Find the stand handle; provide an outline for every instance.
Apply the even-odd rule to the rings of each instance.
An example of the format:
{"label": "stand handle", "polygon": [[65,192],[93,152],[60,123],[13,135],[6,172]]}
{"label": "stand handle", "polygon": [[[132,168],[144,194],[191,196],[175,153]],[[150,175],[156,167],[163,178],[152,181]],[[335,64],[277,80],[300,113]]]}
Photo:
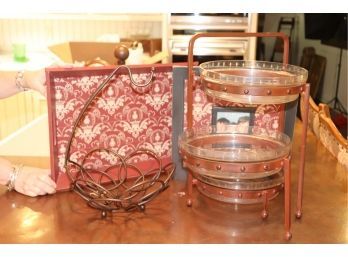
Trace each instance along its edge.
{"label": "stand handle", "polygon": [[289,50],[289,39],[287,35],[281,32],[268,32],[262,33],[246,32],[248,33],[240,32],[211,32],[209,33],[199,33],[192,36],[189,42],[188,51],[188,78],[187,101],[187,123],[188,129],[191,129],[193,125],[192,109],[193,97],[193,80],[194,76],[193,67],[193,53],[194,45],[195,41],[199,38],[206,37],[278,37],[282,39],[284,43],[283,64],[288,64]]}
{"label": "stand handle", "polygon": [[72,131],[70,137],[68,141],[67,148],[65,156],[65,161],[64,166],[66,169],[70,179],[71,178],[73,177],[70,175],[69,169],[67,168],[68,162],[73,162],[70,158],[71,145],[76,133],[77,127],[81,122],[84,115],[85,115],[88,108],[96,97],[98,96],[103,89],[109,85],[109,82],[115,75],[120,69],[126,69],[128,72],[130,79],[131,83],[130,84],[132,89],[139,93],[136,88],[143,88],[149,85],[152,81],[154,73],[154,69],[152,66],[150,77],[147,82],[143,83],[145,84],[140,84],[133,80],[132,73],[129,67],[124,65],[123,65],[116,67],[104,80],[98,87],[96,90],[89,98],[86,102],[79,114],[76,120],[74,121]]}

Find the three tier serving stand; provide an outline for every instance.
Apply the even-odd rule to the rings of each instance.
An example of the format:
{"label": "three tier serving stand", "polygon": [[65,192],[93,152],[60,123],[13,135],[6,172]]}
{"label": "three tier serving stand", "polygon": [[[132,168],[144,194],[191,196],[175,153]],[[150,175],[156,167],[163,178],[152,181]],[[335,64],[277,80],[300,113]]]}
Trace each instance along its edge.
{"label": "three tier serving stand", "polygon": [[195,185],[200,193],[213,199],[220,201],[240,204],[263,203],[262,218],[266,218],[268,214],[268,201],[278,195],[280,191],[284,189],[284,210],[285,238],[289,240],[291,236],[291,138],[281,131],[266,131],[250,126],[247,131],[241,132],[232,124],[227,131],[219,131],[216,126],[197,128],[193,126],[193,94],[194,82],[193,55],[194,45],[197,39],[205,37],[274,37],[282,39],[284,44],[283,63],[227,60],[207,62],[200,65],[201,81],[205,94],[217,105],[224,103],[239,103],[251,105],[268,104],[285,104],[297,100],[300,94],[303,94],[305,110],[302,120],[303,121],[301,143],[300,164],[298,178],[297,203],[296,218],[302,218],[302,200],[307,128],[309,92],[309,84],[306,83],[308,72],[303,68],[288,64],[289,48],[289,39],[284,33],[243,33],[217,32],[215,33],[202,33],[194,35],[189,42],[188,57],[187,118],[187,127],[179,139],[179,145],[184,167],[188,170],[187,183],[187,205],[192,207],[192,197],[193,185]]}

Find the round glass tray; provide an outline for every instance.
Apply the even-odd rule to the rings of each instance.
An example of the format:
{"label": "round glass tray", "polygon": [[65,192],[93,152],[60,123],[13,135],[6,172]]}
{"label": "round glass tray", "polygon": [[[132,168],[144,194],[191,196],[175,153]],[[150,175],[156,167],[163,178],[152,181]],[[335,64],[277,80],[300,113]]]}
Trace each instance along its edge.
{"label": "round glass tray", "polygon": [[305,69],[297,66],[286,64],[272,62],[254,61],[226,60],[203,62],[200,66],[201,75],[206,94],[211,97],[230,102],[237,102],[251,104],[265,104],[269,103],[276,104],[290,102],[296,100],[299,94],[304,89],[300,87],[306,83],[309,72]]}
{"label": "round glass tray", "polygon": [[207,176],[203,176],[198,174],[195,175],[196,178],[204,183],[221,188],[236,190],[261,190],[275,187],[282,184],[284,180],[283,172],[279,172],[267,177],[255,179],[218,179]]}
{"label": "round glass tray", "polygon": [[179,146],[182,150],[195,157],[214,161],[231,162],[257,162],[274,160],[288,155],[291,148],[291,140],[286,134],[274,131],[268,132],[261,128],[250,126],[242,130],[238,125],[227,125],[223,128],[216,126],[210,126],[202,128],[186,130],[184,133],[179,136]]}

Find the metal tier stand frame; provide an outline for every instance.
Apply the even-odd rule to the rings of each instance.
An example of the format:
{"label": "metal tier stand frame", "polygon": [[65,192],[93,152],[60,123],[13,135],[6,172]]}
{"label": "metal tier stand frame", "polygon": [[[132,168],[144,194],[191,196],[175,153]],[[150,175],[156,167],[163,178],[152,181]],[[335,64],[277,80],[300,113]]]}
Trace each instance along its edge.
{"label": "metal tier stand frame", "polygon": [[[278,32],[261,33],[218,32],[214,33],[200,33],[193,36],[189,42],[188,55],[188,77],[187,100],[187,129],[192,129],[193,125],[193,86],[194,82],[193,55],[194,43],[198,38],[207,37],[276,37],[281,38],[284,42],[283,64],[288,64],[289,52],[289,39],[284,33]],[[298,86],[297,90],[304,98],[305,109],[304,114],[303,121],[301,142],[300,163],[298,178],[296,218],[301,218],[302,216],[303,180],[304,176],[305,161],[306,143],[308,119],[309,99],[309,91],[310,87],[309,84]],[[291,182],[290,177],[291,155],[283,157],[284,158],[278,161],[280,162],[284,172],[284,215],[285,237],[288,241],[292,237],[291,232]],[[187,181],[187,205],[192,207],[192,195],[193,185],[198,184],[197,180],[193,178],[192,172],[188,172]],[[264,209],[261,216],[265,219],[267,216],[267,210],[268,198],[266,193],[264,204]],[[240,169],[242,172],[245,168],[245,164],[241,164]],[[269,95],[269,90],[264,90],[264,96]],[[249,92],[249,90],[244,90],[245,92]],[[185,163],[185,155],[184,157],[184,165]]]}

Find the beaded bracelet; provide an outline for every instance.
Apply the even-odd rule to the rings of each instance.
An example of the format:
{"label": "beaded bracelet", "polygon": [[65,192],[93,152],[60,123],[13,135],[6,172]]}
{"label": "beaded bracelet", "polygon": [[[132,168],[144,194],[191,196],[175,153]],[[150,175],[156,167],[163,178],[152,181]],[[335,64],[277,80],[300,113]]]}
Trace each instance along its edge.
{"label": "beaded bracelet", "polygon": [[15,187],[15,183],[18,176],[23,167],[23,165],[17,165],[12,167],[12,171],[10,175],[10,178],[6,185],[8,191],[12,191]]}
{"label": "beaded bracelet", "polygon": [[29,89],[23,85],[25,85],[24,75],[24,71],[22,70],[20,71],[18,71],[15,78],[15,84],[18,89],[18,90],[22,91],[26,91]]}

